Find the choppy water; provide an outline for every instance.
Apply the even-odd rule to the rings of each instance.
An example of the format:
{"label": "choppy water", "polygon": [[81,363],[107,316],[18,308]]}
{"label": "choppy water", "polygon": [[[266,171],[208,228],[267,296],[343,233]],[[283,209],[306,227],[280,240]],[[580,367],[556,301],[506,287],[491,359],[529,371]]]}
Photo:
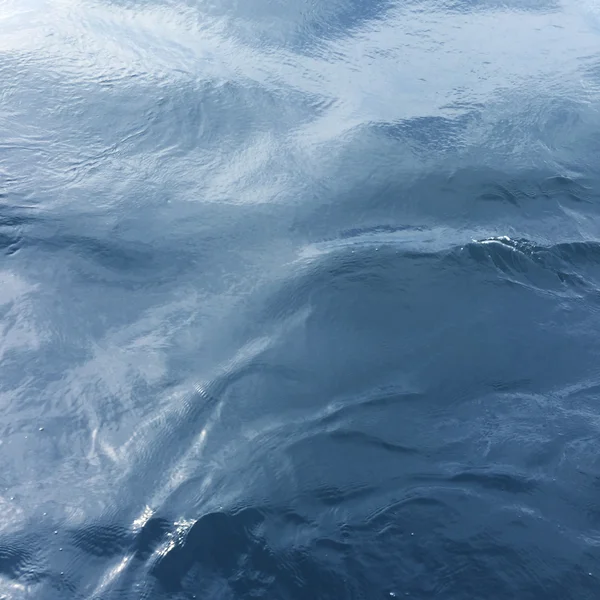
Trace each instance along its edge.
{"label": "choppy water", "polygon": [[594,1],[196,0],[3,0],[0,17],[0,598],[62,599],[373,599],[598,600],[600,588],[600,7]]}

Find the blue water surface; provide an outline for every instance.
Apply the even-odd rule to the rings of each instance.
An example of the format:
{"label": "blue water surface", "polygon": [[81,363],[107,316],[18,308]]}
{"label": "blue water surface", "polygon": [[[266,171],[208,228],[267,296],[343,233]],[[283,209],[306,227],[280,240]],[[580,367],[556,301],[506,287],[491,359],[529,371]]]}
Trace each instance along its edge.
{"label": "blue water surface", "polygon": [[598,600],[600,594],[600,7],[594,0],[4,0],[0,6],[0,598],[61,600],[274,599]]}

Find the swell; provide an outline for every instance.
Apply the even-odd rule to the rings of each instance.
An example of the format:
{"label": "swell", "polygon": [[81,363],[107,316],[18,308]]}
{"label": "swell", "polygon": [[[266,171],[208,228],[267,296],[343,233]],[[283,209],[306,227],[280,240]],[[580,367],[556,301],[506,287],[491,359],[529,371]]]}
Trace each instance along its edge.
{"label": "swell", "polygon": [[[412,268],[403,277],[411,281],[413,266],[427,265],[426,269],[439,270],[445,274],[480,279],[479,284],[489,281],[528,287],[539,292],[574,298],[585,297],[593,302],[597,296],[600,279],[600,242],[596,240],[578,240],[544,244],[544,238],[537,241],[523,237],[515,239],[502,235],[472,239],[473,234],[446,228],[416,228],[385,225],[363,229],[350,230],[331,240],[306,246],[299,253],[293,278],[281,284],[280,288],[264,306],[265,319],[268,314],[276,318],[291,314],[310,299],[318,290],[336,280],[355,280],[368,282],[369,276],[375,285],[384,284],[387,271],[392,271],[395,264],[406,263]],[[388,284],[399,288],[401,281],[388,279]]]}
{"label": "swell", "polygon": [[[76,569],[82,559],[66,559],[60,589],[94,589],[90,596],[119,597],[138,585],[147,599],[201,593],[206,597],[246,597],[258,594],[299,599],[314,585],[323,590],[323,597],[367,597],[374,588],[377,594],[408,592],[423,597],[460,597],[459,573],[478,571],[471,593],[483,595],[483,581],[494,599],[517,593],[521,584],[539,590],[543,581],[557,597],[574,585],[591,599],[592,583],[586,579],[589,560],[574,560],[584,549],[577,533],[594,515],[572,516],[569,526],[559,530],[551,520],[559,510],[543,503],[550,493],[563,508],[569,505],[566,482],[573,479],[576,464],[561,465],[561,457],[594,434],[596,426],[555,390],[559,383],[590,380],[594,361],[577,345],[567,349],[577,364],[550,365],[551,370],[536,371],[528,356],[518,354],[503,368],[493,338],[483,347],[457,332],[479,327],[492,301],[498,322],[511,325],[515,297],[531,322],[525,330],[531,334],[565,304],[575,311],[582,295],[593,298],[597,291],[600,244],[592,239],[551,244],[498,236],[460,243],[463,233],[387,227],[355,230],[302,251],[286,280],[276,279],[267,297],[258,299],[254,323],[236,356],[194,389],[178,389],[154,418],[142,424],[119,452],[127,470],[116,482],[118,511],[97,522],[60,530],[64,552],[89,556],[89,571]],[[35,563],[40,574],[48,560],[43,549],[35,553],[19,533],[1,542],[0,565],[7,577],[26,584]],[[560,328],[548,339],[550,350],[565,343],[566,330]],[[547,544],[533,534],[543,531],[558,550],[553,559],[547,555]],[[146,508],[136,514],[126,491],[133,489]],[[349,329],[353,345],[328,341]],[[498,560],[515,575],[512,580],[497,573]],[[552,395],[546,405],[523,392]],[[579,487],[581,502],[587,502],[595,490]],[[557,487],[551,473],[561,468],[565,482]],[[56,590],[56,577],[47,577],[44,589]],[[488,522],[472,515],[492,515]],[[389,556],[403,556],[402,566]]]}

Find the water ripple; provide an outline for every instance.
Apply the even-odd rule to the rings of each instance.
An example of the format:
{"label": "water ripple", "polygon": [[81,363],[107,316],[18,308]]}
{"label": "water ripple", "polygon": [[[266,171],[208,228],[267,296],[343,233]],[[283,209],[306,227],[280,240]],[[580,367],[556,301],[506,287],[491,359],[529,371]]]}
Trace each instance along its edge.
{"label": "water ripple", "polygon": [[301,1],[161,0],[6,0],[0,15],[0,521],[0,597],[65,599],[426,598],[572,598],[590,600],[598,596],[598,440],[600,240],[598,12],[592,3],[548,0]]}

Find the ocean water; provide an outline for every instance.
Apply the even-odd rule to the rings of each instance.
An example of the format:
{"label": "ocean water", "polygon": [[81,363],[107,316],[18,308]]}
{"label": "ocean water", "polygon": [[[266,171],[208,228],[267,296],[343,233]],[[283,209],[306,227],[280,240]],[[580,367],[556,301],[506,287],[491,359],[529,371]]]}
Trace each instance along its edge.
{"label": "ocean water", "polygon": [[64,600],[253,599],[598,600],[600,592],[600,6],[593,0],[4,0],[0,5],[0,598]]}

